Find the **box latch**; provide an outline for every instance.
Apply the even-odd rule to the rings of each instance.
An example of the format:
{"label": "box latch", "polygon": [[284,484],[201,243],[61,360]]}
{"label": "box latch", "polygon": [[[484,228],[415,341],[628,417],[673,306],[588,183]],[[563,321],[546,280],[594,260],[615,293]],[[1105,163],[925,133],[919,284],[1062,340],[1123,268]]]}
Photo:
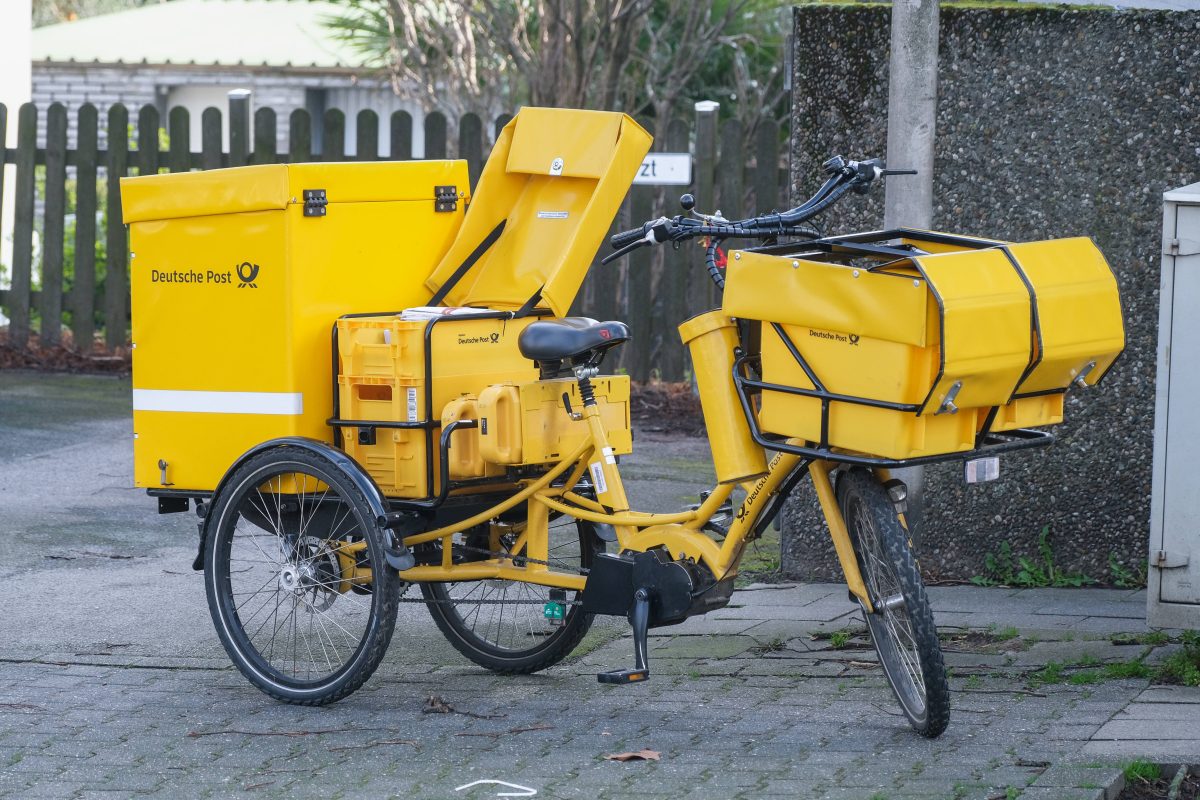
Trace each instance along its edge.
{"label": "box latch", "polygon": [[304,208],[302,213],[306,217],[322,217],[326,215],[327,209],[327,202],[326,190],[322,189],[307,189],[303,191]]}
{"label": "box latch", "polygon": [[439,185],[435,187],[435,212],[452,212],[457,210],[458,190],[456,186],[452,185]]}

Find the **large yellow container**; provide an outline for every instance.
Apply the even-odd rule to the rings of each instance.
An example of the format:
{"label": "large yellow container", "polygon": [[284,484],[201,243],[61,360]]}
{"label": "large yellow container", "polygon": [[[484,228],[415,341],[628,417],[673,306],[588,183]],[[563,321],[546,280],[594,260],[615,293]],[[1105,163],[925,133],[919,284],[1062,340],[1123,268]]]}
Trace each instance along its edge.
{"label": "large yellow container", "polygon": [[[413,424],[410,428],[375,427],[375,443],[358,442],[359,427],[343,427],[343,448],[371,474],[387,496],[422,499],[439,493],[438,429],[431,434],[422,425],[434,429],[453,419],[480,419],[475,401],[489,385],[512,380],[536,380],[539,372],[532,361],[519,354],[518,336],[536,317],[514,319],[449,316],[434,320],[407,321],[393,315],[339,319],[337,323],[339,360],[339,419]],[[503,470],[489,470],[475,455],[478,451],[477,432],[467,429],[455,433],[451,442],[451,477],[462,478],[501,474]]]}
{"label": "large yellow container", "polygon": [[737,328],[734,322],[723,311],[712,311],[689,319],[679,326],[680,338],[689,348],[709,437],[718,483],[736,483],[756,478],[768,472],[764,449],[754,441],[733,381],[734,351],[738,344]]}
{"label": "large yellow container", "polygon": [[[479,449],[484,462],[506,465],[535,465],[555,462],[567,456],[582,444],[588,435],[587,421],[569,417],[562,398],[566,394],[574,411],[580,413],[584,410],[577,379],[564,378],[528,382],[520,384],[508,383],[490,386],[479,395],[478,407],[481,423],[479,430]],[[614,456],[632,453],[632,435],[630,423],[630,382],[628,376],[601,376],[591,379],[595,398]]]}
{"label": "large yellow container", "polygon": [[[431,294],[424,283],[451,244],[462,222],[468,185],[465,162],[428,162],[273,165],[122,179],[123,219],[130,227],[131,257],[135,484],[140,487],[211,491],[232,462],[250,447],[275,437],[298,435],[330,441],[333,383],[330,335],[335,318],[350,312],[397,310],[427,303]],[[460,197],[454,210],[437,212],[434,199],[437,186],[452,186]],[[306,216],[305,191],[324,190],[327,205],[311,202]]]}
{"label": "large yellow container", "polygon": [[[846,262],[812,252],[786,256],[742,252],[729,262],[723,309],[732,316],[763,320],[762,369],[765,383],[818,390],[799,362],[803,359],[828,395],[841,395],[829,402],[827,445],[897,459],[971,450],[979,430],[989,421],[993,431],[1062,421],[1062,392],[1081,374],[1089,385],[1102,378],[1124,346],[1124,331],[1116,282],[1107,264],[1090,240],[1080,238],[1015,245],[954,246],[931,241],[928,253],[905,258],[887,257],[872,271],[869,257]],[[759,424],[767,432],[819,442],[822,438],[822,400],[768,389],[762,395]],[[906,406],[903,410],[852,402],[852,397]]]}

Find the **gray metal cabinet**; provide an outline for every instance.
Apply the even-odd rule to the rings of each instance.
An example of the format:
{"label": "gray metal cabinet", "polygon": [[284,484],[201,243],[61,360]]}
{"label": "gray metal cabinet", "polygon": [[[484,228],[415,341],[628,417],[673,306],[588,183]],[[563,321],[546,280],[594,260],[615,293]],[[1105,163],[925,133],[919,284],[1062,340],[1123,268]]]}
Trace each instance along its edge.
{"label": "gray metal cabinet", "polygon": [[1200,182],[1164,193],[1164,213],[1156,406],[1148,586],[1148,623],[1157,627],[1200,628],[1200,406]]}

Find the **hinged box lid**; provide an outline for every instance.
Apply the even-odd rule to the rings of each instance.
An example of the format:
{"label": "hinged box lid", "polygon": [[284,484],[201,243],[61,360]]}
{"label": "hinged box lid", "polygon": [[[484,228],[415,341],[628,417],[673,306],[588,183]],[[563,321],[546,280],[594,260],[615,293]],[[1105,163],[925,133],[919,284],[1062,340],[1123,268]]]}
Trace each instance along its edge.
{"label": "hinged box lid", "polygon": [[461,198],[468,199],[469,187],[466,162],[445,160],[412,162],[347,162],[263,165],[227,169],[121,178],[123,223],[285,209],[290,204],[305,205],[305,192],[324,191],[326,206],[341,203],[389,201],[436,201],[438,187],[455,186]]}

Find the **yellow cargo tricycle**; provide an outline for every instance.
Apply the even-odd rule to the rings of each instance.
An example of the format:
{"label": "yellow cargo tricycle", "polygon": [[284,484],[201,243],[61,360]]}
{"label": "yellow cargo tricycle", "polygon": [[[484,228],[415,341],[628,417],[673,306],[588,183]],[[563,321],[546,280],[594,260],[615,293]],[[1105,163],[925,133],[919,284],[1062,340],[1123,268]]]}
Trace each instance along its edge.
{"label": "yellow cargo tricycle", "polygon": [[[850,191],[862,192],[888,171],[877,161],[829,160],[824,183],[811,199],[791,210],[738,220],[695,213],[653,220],[612,238],[616,257],[641,246],[699,240],[722,304],[680,324],[705,416],[718,484],[693,507],[663,514],[630,509],[618,461],[632,450],[628,377],[600,373],[605,354],[628,340],[627,326],[566,315],[649,145],[650,136],[622,114],[526,108],[503,129],[472,196],[462,161],[270,165],[123,180],[123,203],[132,243],[135,477],[167,513],[195,507],[200,519],[198,557],[216,630],[235,665],[261,691],[286,702],[323,705],[346,696],[365,682],[385,655],[404,587],[416,583],[439,629],[469,660],[500,673],[529,673],[559,662],[578,645],[596,614],[626,616],[633,628],[634,667],[600,674],[603,683],[626,684],[647,680],[647,630],[727,605],[745,546],[768,527],[791,489],[806,475],[812,480],[853,599],[863,610],[883,670],[912,726],[926,737],[941,734],[949,718],[948,688],[936,630],[905,522],[907,487],[888,470],[944,460],[964,461],[970,475],[987,477],[1000,453],[1048,444],[1052,436],[1030,428],[1061,422],[1066,391],[1099,382],[1125,344],[1114,275],[1089,239],[1020,244],[908,229],[823,237],[806,223]],[[721,243],[737,238],[756,246],[726,253]]]}

